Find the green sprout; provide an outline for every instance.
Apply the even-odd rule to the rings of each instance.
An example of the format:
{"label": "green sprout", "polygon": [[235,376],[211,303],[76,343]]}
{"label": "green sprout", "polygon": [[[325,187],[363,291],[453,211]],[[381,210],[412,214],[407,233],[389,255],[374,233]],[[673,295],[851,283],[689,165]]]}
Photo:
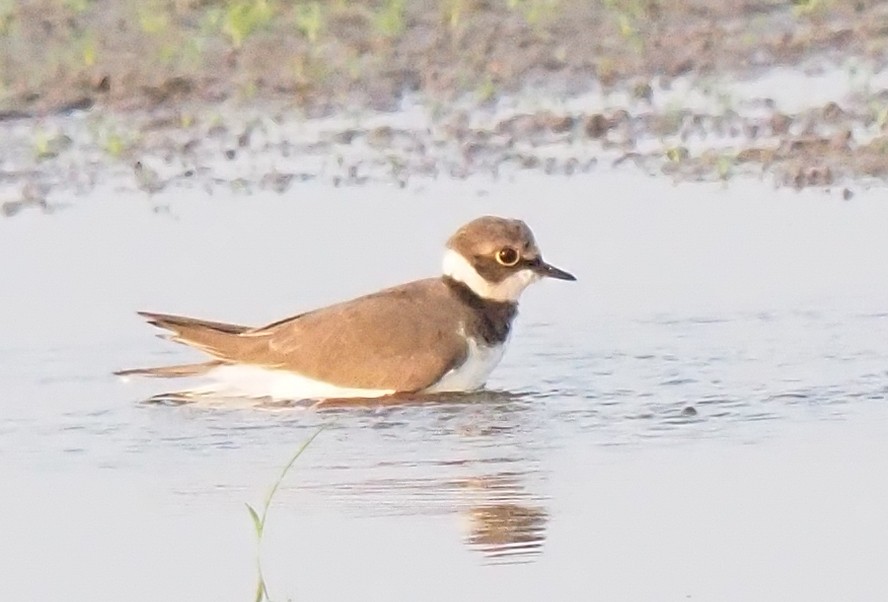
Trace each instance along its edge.
{"label": "green sprout", "polygon": [[721,155],[717,158],[716,165],[716,169],[719,180],[725,181],[728,180],[731,175],[734,164],[734,159],[726,155]]}
{"label": "green sprout", "polygon": [[273,10],[267,0],[236,0],[229,3],[222,19],[222,32],[229,36],[233,45],[237,48],[241,47],[246,39],[257,30],[267,25],[273,17]]}
{"label": "green sprout", "polygon": [[462,19],[462,15],[466,7],[466,0],[446,0],[444,7],[445,19],[452,31],[458,29]]}
{"label": "green sprout", "polygon": [[405,28],[405,10],[406,0],[386,0],[379,13],[375,15],[374,20],[376,29],[381,33],[383,37],[390,38],[395,37],[403,32]]}
{"label": "green sprout", "polygon": [[508,9],[519,11],[527,23],[532,26],[540,25],[545,19],[554,15],[561,0],[507,0]]}
{"label": "green sprout", "polygon": [[828,0],[792,0],[793,8],[792,9],[796,16],[810,16],[819,13],[825,12],[831,2]]}
{"label": "green sprout", "polygon": [[0,35],[8,35],[17,16],[16,3],[12,0],[0,0]]}
{"label": "green sprout", "polygon": [[319,2],[315,1],[304,4],[298,4],[295,8],[295,23],[297,28],[307,39],[312,44],[316,43],[323,28],[324,21],[322,8]]}
{"label": "green sprout", "polygon": [[325,427],[323,425],[309,437],[296,451],[282,470],[278,478],[273,484],[266,496],[260,513],[249,503],[245,504],[252,521],[257,540],[257,586],[255,598],[255,602],[269,601],[270,598],[261,568],[261,545],[266,526],[269,509],[275,495],[284,479],[297,460]]}
{"label": "green sprout", "polygon": [[84,66],[91,67],[95,65],[97,59],[98,51],[95,36],[90,34],[83,37],[81,41],[81,53]]}
{"label": "green sprout", "polygon": [[147,7],[143,6],[138,9],[138,17],[141,30],[145,33],[154,35],[165,31],[169,29],[170,25],[169,15],[167,13],[160,11],[155,7]]}
{"label": "green sprout", "polygon": [[605,6],[615,14],[620,35],[634,46],[637,51],[643,50],[644,44],[644,38],[640,27],[649,19],[647,4],[642,0],[604,0]]}
{"label": "green sprout", "polygon": [[496,85],[491,76],[488,74],[479,86],[476,92],[478,98],[480,102],[487,102],[493,99],[496,95],[497,90]]}
{"label": "green sprout", "polygon": [[685,147],[679,146],[671,147],[666,150],[665,155],[668,161],[672,163],[679,163],[683,161],[689,157],[689,152]]}
{"label": "green sprout", "polygon": [[65,8],[76,14],[79,14],[84,12],[89,8],[92,3],[92,0],[63,0],[61,4]]}

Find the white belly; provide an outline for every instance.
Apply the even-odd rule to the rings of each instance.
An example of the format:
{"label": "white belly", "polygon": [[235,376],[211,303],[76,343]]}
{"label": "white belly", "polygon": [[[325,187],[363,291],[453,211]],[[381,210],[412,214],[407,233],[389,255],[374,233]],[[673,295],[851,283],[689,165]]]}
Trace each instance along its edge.
{"label": "white belly", "polygon": [[474,390],[483,386],[491,373],[502,358],[505,348],[505,344],[491,347],[480,345],[473,339],[467,339],[468,346],[466,362],[448,372],[437,382],[424,391],[430,393],[461,392]]}
{"label": "white belly", "polygon": [[312,379],[293,372],[241,364],[222,365],[210,371],[206,376],[214,382],[196,390],[197,393],[227,397],[270,398],[276,401],[294,401],[314,399],[374,398],[392,394],[395,390],[367,389],[342,387],[332,384]]}
{"label": "white belly", "polygon": [[[275,401],[286,401],[357,398],[376,398],[397,393],[395,389],[367,389],[343,387],[314,379],[292,372],[243,364],[233,364],[216,367],[206,374],[211,383],[191,391],[196,394],[224,398],[234,397],[255,399],[270,398]],[[502,358],[506,345],[490,347],[477,344],[473,339],[467,339],[467,357],[464,363],[448,372],[436,383],[422,392],[429,393],[460,392],[475,390],[483,386],[492,371]]]}

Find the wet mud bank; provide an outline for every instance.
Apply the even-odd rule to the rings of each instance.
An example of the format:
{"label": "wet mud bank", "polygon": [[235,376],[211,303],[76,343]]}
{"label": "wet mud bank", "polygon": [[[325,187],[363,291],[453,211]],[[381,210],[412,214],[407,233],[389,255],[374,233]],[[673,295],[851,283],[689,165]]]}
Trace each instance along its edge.
{"label": "wet mud bank", "polygon": [[281,3],[265,0],[125,6],[39,0],[0,13],[3,78],[0,99],[0,202],[7,216],[31,207],[52,210],[57,193],[88,194],[103,184],[155,193],[178,185],[240,191],[268,189],[283,193],[306,179],[351,186],[372,180],[410,186],[430,177],[506,177],[515,169],[570,176],[607,168],[628,169],[683,180],[730,181],[737,176],[765,177],[778,186],[830,188],[850,199],[857,188],[884,184],[888,168],[888,7],[878,2],[700,2],[609,0],[598,3],[551,0],[344,3],[334,2]]}

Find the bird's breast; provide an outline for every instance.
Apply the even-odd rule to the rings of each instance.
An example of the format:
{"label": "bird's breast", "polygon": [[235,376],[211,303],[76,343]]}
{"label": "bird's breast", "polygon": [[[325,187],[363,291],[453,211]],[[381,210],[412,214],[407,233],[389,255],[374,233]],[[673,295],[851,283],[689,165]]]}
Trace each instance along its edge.
{"label": "bird's breast", "polygon": [[465,361],[444,374],[442,378],[425,391],[429,393],[460,392],[475,390],[483,386],[490,374],[502,358],[505,348],[505,343],[489,346],[472,338],[467,338],[467,352]]}

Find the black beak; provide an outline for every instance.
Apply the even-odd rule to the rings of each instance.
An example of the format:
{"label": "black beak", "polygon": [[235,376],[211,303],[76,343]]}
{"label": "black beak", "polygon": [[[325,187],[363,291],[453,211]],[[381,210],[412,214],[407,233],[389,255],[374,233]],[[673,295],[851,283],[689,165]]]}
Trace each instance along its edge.
{"label": "black beak", "polygon": [[547,277],[569,281],[574,281],[577,279],[573,275],[567,272],[549,264],[539,258],[531,264],[531,269],[536,273],[543,277]]}

